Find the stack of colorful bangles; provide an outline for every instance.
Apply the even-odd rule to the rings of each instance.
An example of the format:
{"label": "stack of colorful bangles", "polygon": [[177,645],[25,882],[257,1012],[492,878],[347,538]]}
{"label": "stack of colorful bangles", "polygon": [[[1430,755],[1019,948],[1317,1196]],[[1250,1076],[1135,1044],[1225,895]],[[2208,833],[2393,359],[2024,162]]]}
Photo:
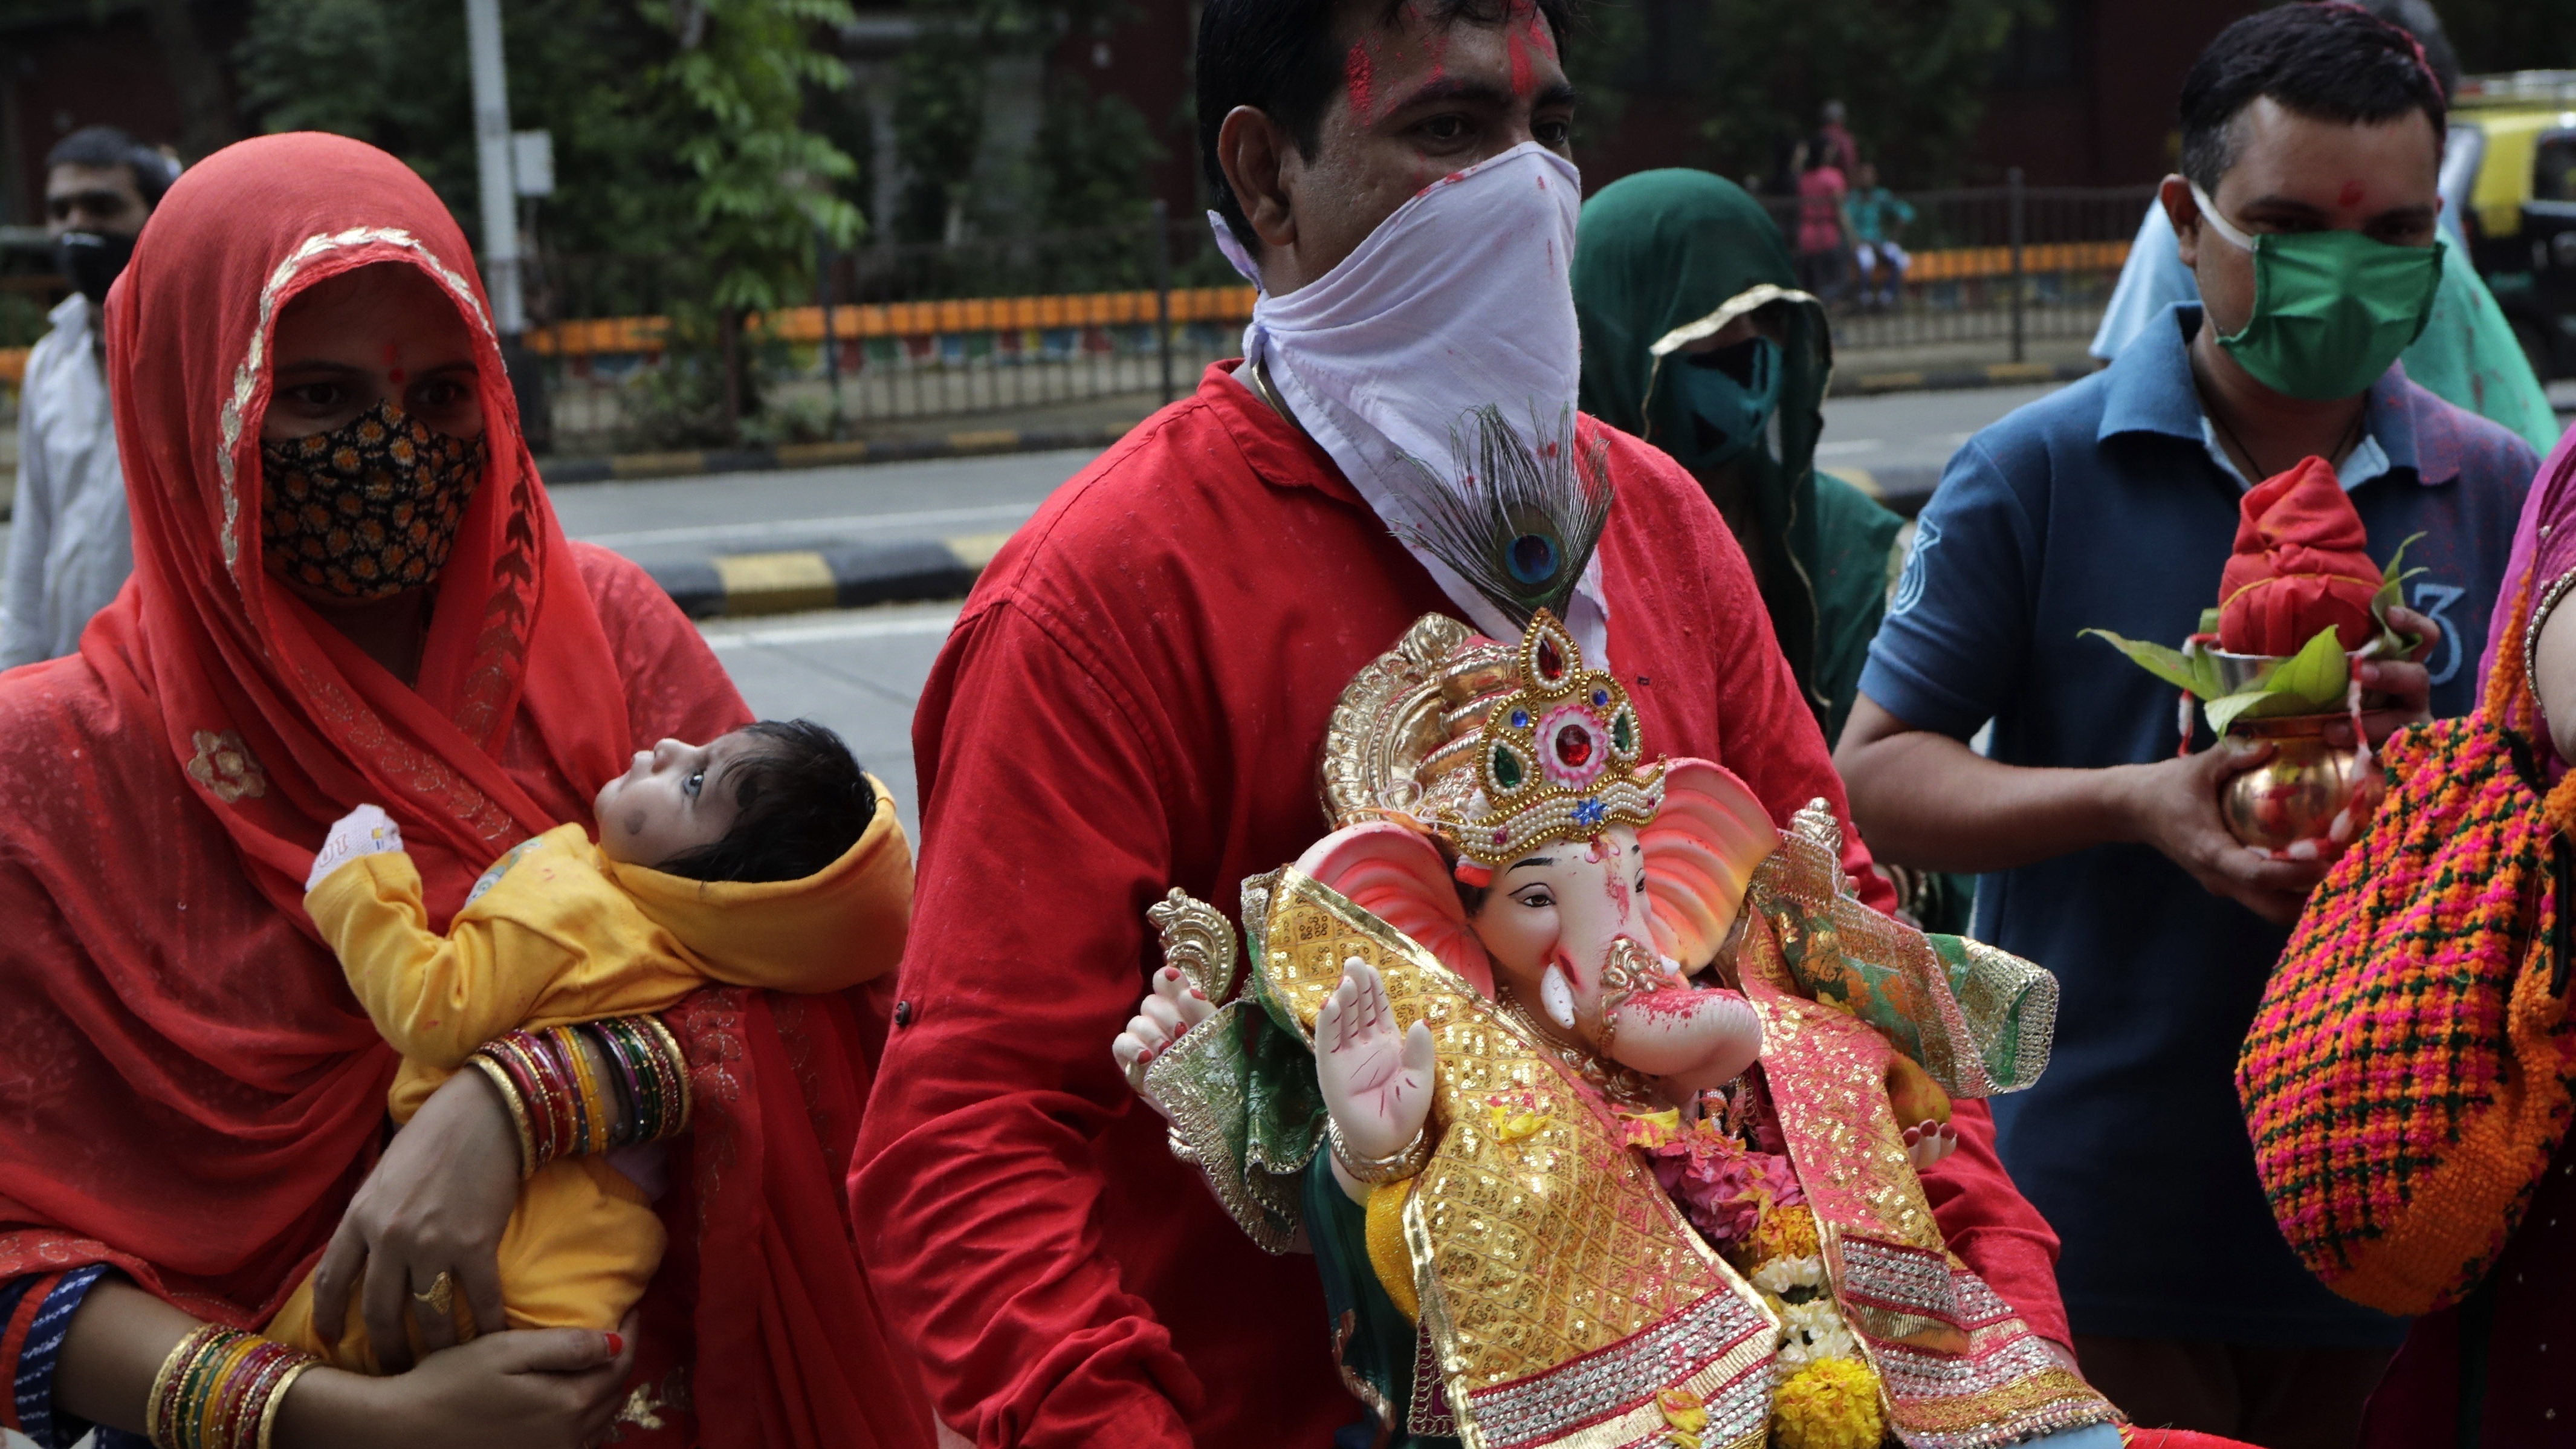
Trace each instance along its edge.
{"label": "stack of colorful bangles", "polygon": [[291,1384],[318,1358],[242,1331],[207,1324],[192,1331],[170,1354],[155,1377],[146,1406],[146,1430],[151,1443],[161,1449],[270,1449],[279,1409]]}
{"label": "stack of colorful bangles", "polygon": [[[499,1089],[518,1129],[524,1178],[559,1157],[589,1154],[632,1143],[660,1140],[686,1130],[692,1109],[684,1056],[667,1028],[653,1016],[637,1016],[531,1031],[514,1031],[486,1043],[466,1059]],[[591,1054],[580,1049],[585,1037],[610,1066],[605,1073],[595,1070]],[[622,1107],[610,1131],[612,1094]]]}

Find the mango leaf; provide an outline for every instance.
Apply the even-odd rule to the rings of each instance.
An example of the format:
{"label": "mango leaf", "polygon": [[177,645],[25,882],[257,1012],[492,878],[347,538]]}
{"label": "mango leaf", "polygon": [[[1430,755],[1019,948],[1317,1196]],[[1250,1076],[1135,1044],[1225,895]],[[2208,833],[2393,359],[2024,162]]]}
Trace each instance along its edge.
{"label": "mango leaf", "polygon": [[2423,568],[2405,569],[2402,562],[2407,548],[2425,535],[2419,531],[2402,542],[2383,570],[2383,582],[2373,598],[2371,610],[2379,626],[2380,656],[2394,660],[2407,660],[2424,643],[2419,636],[2398,631],[2388,621],[2388,610],[2405,606],[2405,583],[2428,570]]}
{"label": "mango leaf", "polygon": [[2226,696],[2204,703],[2204,715],[2214,735],[2224,736],[2231,724],[2241,717],[2262,717],[2254,713],[2257,707],[2281,698],[2274,690],[2259,690]]}
{"label": "mango leaf", "polygon": [[2219,663],[2207,647],[2195,640],[2186,644],[2181,652],[2194,681],[2189,687],[2195,697],[2205,700],[2219,698],[2230,691],[2220,671]]}
{"label": "mango leaf", "polygon": [[2295,655],[2275,669],[2268,682],[2268,690],[2301,698],[2320,711],[2338,706],[2344,701],[2349,675],[2347,658],[2332,625],[2322,630]]}
{"label": "mango leaf", "polygon": [[2126,655],[2130,660],[2165,682],[2198,695],[2202,688],[2201,680],[2182,651],[2156,643],[2130,640],[2106,630],[2085,629],[2078,636],[2091,635],[2102,637]]}
{"label": "mango leaf", "polygon": [[2202,611],[2196,633],[2215,636],[2220,630],[2221,610],[2214,607]]}

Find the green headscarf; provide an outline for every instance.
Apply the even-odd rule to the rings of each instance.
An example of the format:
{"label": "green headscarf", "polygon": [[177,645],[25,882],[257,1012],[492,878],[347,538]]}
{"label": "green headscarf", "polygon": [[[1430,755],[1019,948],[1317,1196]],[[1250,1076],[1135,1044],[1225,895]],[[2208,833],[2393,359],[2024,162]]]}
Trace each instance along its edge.
{"label": "green headscarf", "polygon": [[1830,740],[1839,733],[1884,606],[1888,556],[1902,520],[1847,483],[1814,473],[1813,463],[1832,360],[1830,330],[1820,302],[1795,290],[1795,273],[1782,233],[1759,203],[1734,183],[1705,172],[1671,168],[1632,175],[1594,192],[1581,211],[1572,280],[1583,348],[1580,399],[1584,412],[1654,443],[1679,437],[1687,423],[1670,365],[1660,367],[1654,344],[1679,328],[1705,334],[1742,312],[1759,311],[1778,326],[1784,371],[1775,424],[1764,442],[1740,456],[1754,537],[1768,554],[1763,593],[1781,646]]}

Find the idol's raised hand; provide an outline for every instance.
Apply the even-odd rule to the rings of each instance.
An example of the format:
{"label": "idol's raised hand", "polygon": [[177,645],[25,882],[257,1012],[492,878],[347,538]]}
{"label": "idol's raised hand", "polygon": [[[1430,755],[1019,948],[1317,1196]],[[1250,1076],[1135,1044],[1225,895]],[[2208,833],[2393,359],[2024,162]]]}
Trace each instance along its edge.
{"label": "idol's raised hand", "polygon": [[1342,981],[1320,1009],[1315,1030],[1317,1076],[1337,1137],[1332,1146],[1334,1173],[1355,1200],[1365,1200],[1369,1184],[1403,1175],[1403,1163],[1419,1166],[1418,1146],[1429,1114],[1435,1071],[1434,1044],[1427,1025],[1417,1021],[1409,1031],[1399,1028],[1381,976],[1375,968],[1355,957],[1346,960]]}
{"label": "idol's raised hand", "polygon": [[1152,989],[1140,1004],[1137,1014],[1113,1041],[1112,1054],[1131,1087],[1168,1118],[1169,1110],[1146,1089],[1145,1070],[1186,1032],[1211,1016],[1216,1009],[1179,969],[1166,965],[1155,972]]}

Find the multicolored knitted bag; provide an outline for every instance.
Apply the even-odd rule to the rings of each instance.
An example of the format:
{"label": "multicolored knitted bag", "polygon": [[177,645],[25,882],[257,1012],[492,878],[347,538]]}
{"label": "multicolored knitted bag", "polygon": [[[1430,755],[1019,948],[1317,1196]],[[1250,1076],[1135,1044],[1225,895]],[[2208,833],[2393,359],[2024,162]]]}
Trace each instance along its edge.
{"label": "multicolored knitted bag", "polygon": [[2341,1296],[2393,1314],[2418,1315],[2454,1302],[2473,1289],[2517,1225],[2570,1124],[2576,1041],[2566,1015],[2576,858],[2563,831],[2576,814],[2576,773],[2549,789],[2531,743],[2539,726],[2518,627],[2501,650],[2478,714],[2405,730],[2382,751],[2390,787],[2369,828],[2316,889],[2273,975],[2241,1054],[2236,1078],[2263,1183],[2281,1231],[2312,1273]]}

